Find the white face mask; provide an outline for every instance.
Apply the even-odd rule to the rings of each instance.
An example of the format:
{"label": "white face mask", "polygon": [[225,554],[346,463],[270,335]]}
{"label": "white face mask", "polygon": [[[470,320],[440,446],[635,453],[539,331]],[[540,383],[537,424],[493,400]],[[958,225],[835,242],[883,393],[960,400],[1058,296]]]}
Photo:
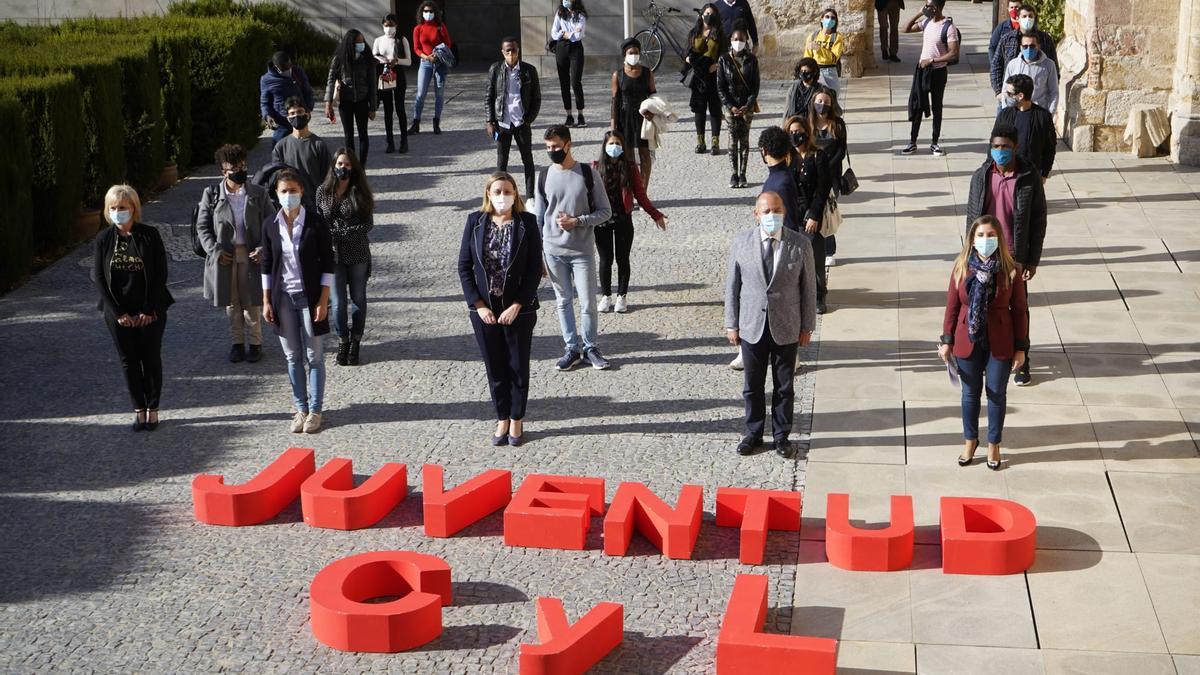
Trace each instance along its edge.
{"label": "white face mask", "polygon": [[640,62],[640,54],[634,54],[632,53],[625,56],[625,63],[632,67],[633,66],[637,66]]}
{"label": "white face mask", "polygon": [[498,214],[507,214],[515,202],[515,197],[511,195],[502,195],[491,195],[490,198],[491,204]]}
{"label": "white face mask", "polygon": [[734,53],[740,52],[744,50],[746,46],[746,41],[738,41],[734,40],[736,41],[731,41],[731,47]]}
{"label": "white face mask", "polygon": [[291,211],[297,208],[301,205],[301,195],[298,193],[277,193],[280,204],[283,209],[287,211]]}
{"label": "white face mask", "polygon": [[384,27],[385,36],[390,37],[394,37],[396,33],[396,27]]}
{"label": "white face mask", "polygon": [[435,17],[435,12],[424,12],[422,16],[423,16],[424,20],[429,21],[433,21]]}
{"label": "white face mask", "polygon": [[784,214],[778,213],[764,213],[759,216],[759,224],[763,231],[769,235],[773,235],[781,230],[784,222]]}
{"label": "white face mask", "polygon": [[1025,17],[1018,20],[1019,25],[1021,30],[1027,32],[1033,29],[1036,23],[1036,19],[1031,17]]}
{"label": "white face mask", "polygon": [[112,223],[119,225],[126,225],[132,218],[132,212],[128,210],[109,209],[109,216]]}

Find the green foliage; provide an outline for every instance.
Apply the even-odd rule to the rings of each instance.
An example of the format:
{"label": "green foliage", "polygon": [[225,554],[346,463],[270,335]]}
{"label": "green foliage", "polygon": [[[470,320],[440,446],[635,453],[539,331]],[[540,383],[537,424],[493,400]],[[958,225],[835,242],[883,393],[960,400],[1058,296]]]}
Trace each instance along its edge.
{"label": "green foliage", "polygon": [[159,79],[161,87],[164,124],[164,143],[165,159],[182,167],[190,165],[192,154],[192,101],[191,78],[188,64],[191,57],[191,42],[181,35],[156,35],[154,39],[158,48],[159,64]]}
{"label": "green foliage", "polygon": [[21,103],[10,88],[0,91],[0,127],[11,131],[0,137],[0,151],[6,159],[0,163],[0,204],[4,204],[5,216],[0,219],[0,291],[13,287],[30,269],[33,251],[32,231],[33,209],[31,193],[31,178],[33,170],[29,136],[23,132],[27,126]]}
{"label": "green foliage", "polygon": [[32,221],[32,243],[36,251],[52,251],[69,243],[72,229],[78,217],[83,193],[83,168],[79,148],[83,146],[82,103],[75,77],[67,72],[49,75],[0,78],[0,98],[16,98],[24,114],[24,125],[13,128],[0,139],[0,147],[6,159],[20,154],[22,150],[16,137],[24,136],[28,140],[32,170],[28,173],[33,214]]}
{"label": "green foliage", "polygon": [[122,109],[124,120],[124,146],[127,168],[127,182],[143,193],[152,192],[157,185],[165,162],[164,127],[161,88],[159,80],[159,65],[158,50],[153,42],[130,42],[125,49],[117,53],[116,60],[122,71]]}
{"label": "green foliage", "polygon": [[1040,0],[1036,5],[1038,12],[1038,24],[1040,29],[1053,37],[1056,43],[1061,42],[1064,36],[1065,0]]}

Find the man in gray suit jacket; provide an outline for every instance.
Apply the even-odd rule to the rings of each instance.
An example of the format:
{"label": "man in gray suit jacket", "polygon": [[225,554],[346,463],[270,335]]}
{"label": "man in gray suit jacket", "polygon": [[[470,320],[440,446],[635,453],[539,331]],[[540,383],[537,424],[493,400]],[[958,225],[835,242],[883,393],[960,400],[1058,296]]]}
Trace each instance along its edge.
{"label": "man in gray suit jacket", "polygon": [[730,343],[740,347],[744,365],[744,390],[746,434],[736,448],[739,455],[750,455],[762,442],[765,424],[765,379],[768,362],[773,374],[772,419],[774,446],[780,456],[790,460],[796,451],[788,438],[793,423],[794,387],[793,381],[798,348],[809,343],[816,319],[816,290],[815,267],[811,245],[803,235],[782,227],[786,208],[778,193],[764,192],[759,196],[754,211],[759,225],[736,235],[731,249],[726,290],[725,325]]}

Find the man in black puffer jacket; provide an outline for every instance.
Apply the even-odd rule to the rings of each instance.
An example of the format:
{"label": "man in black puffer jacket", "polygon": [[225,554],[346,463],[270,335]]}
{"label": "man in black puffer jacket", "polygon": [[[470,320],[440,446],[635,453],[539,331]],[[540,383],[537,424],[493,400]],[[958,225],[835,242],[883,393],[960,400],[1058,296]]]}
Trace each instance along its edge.
{"label": "man in black puffer jacket", "polygon": [[1018,130],[1018,155],[1040,171],[1043,183],[1048,178],[1053,166],[1056,155],[1057,135],[1052,113],[1031,101],[1034,85],[1032,78],[1024,74],[1017,74],[1010,77],[1006,84],[1006,95],[1013,101],[1013,105],[1005,108],[997,115],[996,125],[1011,125]]}
{"label": "man in black puffer jacket", "polygon": [[[1042,253],[1047,221],[1047,205],[1040,171],[1018,155],[1018,131],[1014,126],[998,124],[992,131],[990,155],[986,162],[973,173],[966,212],[967,232],[975,220],[983,215],[991,215],[999,221],[1012,254],[1025,280],[1031,280],[1036,273]],[[1031,383],[1028,358],[1014,379],[1016,385],[1023,386]]]}
{"label": "man in black puffer jacket", "polygon": [[487,132],[497,144],[497,171],[507,171],[512,141],[516,140],[524,168],[526,188],[525,199],[533,199],[535,168],[533,160],[531,128],[540,110],[541,96],[539,75],[535,67],[521,60],[520,41],[515,37],[506,37],[501,42],[502,60],[493,64],[488,73],[484,99]]}

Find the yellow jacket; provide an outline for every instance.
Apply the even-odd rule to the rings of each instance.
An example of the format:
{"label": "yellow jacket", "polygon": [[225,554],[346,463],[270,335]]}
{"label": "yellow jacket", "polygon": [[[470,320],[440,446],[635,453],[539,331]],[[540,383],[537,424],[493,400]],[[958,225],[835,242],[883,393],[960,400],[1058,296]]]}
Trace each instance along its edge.
{"label": "yellow jacket", "polygon": [[[823,29],[811,34],[807,42],[804,57],[810,57],[815,59],[819,66],[826,67],[835,65],[842,57],[844,50],[844,43],[840,31],[828,34]],[[808,49],[808,42],[815,42],[817,47],[815,50]]]}

